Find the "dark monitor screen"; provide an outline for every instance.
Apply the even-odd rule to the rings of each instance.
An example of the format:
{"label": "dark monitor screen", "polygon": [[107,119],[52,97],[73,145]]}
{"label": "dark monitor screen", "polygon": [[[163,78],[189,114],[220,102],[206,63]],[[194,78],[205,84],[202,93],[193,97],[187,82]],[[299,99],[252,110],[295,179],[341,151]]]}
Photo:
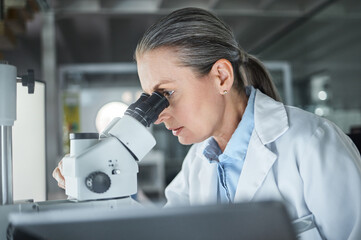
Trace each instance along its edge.
{"label": "dark monitor screen", "polygon": [[284,206],[277,202],[260,202],[256,203],[246,203],[227,205],[200,206],[169,208],[162,209],[156,208],[122,209],[107,210],[87,209],[56,211],[54,210],[36,213],[23,213],[11,215],[8,233],[10,239],[63,239],[125,239],[130,240],[137,239],[141,240],[154,239],[160,240],[194,239],[200,240],[223,239],[278,239],[296,239],[291,224]]}
{"label": "dark monitor screen", "polygon": [[348,135],[354,143],[358,149],[361,154],[361,133],[350,133],[352,134],[348,134]]}

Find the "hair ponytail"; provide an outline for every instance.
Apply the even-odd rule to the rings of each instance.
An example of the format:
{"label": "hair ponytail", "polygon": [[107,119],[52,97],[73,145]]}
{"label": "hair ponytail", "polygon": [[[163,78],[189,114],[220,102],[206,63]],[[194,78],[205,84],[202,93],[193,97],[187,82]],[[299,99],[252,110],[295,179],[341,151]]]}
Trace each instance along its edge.
{"label": "hair ponytail", "polygon": [[254,56],[248,54],[244,52],[241,52],[240,57],[239,66],[238,68],[240,72],[240,76],[245,86],[250,85],[277,101],[281,101],[280,97],[276,88],[268,71],[262,62]]}

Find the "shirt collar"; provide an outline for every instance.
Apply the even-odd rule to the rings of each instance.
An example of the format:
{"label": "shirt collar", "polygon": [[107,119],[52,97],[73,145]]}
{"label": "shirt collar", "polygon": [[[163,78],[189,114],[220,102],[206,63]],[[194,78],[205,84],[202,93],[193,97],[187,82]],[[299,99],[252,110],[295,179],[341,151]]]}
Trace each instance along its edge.
{"label": "shirt collar", "polygon": [[218,156],[223,153],[222,152],[218,144],[214,138],[213,137],[209,137],[205,142],[203,153],[203,154],[210,162],[214,161],[218,161]]}

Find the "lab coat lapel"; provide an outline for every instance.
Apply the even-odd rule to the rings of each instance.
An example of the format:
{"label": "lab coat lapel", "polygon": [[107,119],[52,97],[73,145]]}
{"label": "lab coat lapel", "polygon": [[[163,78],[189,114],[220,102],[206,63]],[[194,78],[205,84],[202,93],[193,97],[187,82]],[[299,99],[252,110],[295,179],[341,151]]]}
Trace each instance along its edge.
{"label": "lab coat lapel", "polygon": [[256,192],[262,184],[270,169],[275,161],[277,156],[266,147],[263,145],[255,131],[253,131],[251,139],[249,145],[249,149],[252,149],[252,151],[248,151],[245,160],[243,168],[238,182],[237,189],[235,195],[235,202],[246,201],[250,201],[253,197]]}
{"label": "lab coat lapel", "polygon": [[235,201],[251,201],[256,192],[262,184],[272,166],[277,158],[277,155],[267,148],[265,145],[274,141],[286,132],[289,127],[287,114],[283,104],[274,100],[261,92],[257,90],[255,98],[254,113],[254,129],[249,144],[244,164],[239,180],[235,196]]}
{"label": "lab coat lapel", "polygon": [[209,161],[202,156],[203,165],[200,170],[199,175],[200,182],[202,183],[199,190],[200,192],[200,204],[216,204],[217,202],[217,164],[215,163],[209,163]]}

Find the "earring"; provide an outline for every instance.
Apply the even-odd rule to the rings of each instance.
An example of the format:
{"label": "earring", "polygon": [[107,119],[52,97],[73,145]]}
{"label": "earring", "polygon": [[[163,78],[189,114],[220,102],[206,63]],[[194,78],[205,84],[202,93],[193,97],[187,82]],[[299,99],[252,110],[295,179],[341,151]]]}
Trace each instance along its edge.
{"label": "earring", "polygon": [[226,90],[225,90],[220,94],[225,95],[229,92]]}

